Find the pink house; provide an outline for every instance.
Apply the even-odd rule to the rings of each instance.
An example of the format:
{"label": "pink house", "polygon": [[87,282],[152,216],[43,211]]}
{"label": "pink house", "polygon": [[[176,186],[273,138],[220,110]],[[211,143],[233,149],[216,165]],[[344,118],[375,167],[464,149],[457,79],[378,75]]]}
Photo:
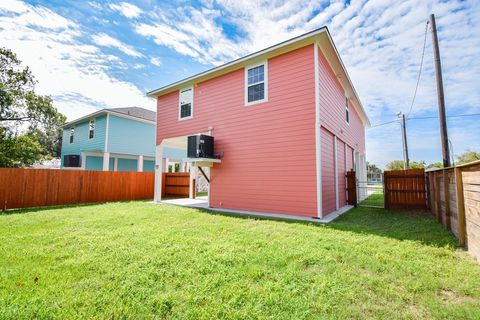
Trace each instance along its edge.
{"label": "pink house", "polygon": [[[282,215],[300,218],[322,218],[334,212],[341,212],[347,208],[345,172],[355,168],[360,180],[366,180],[365,159],[365,127],[369,125],[369,121],[332,40],[328,28],[324,27],[273,46],[196,75],[149,92],[148,96],[157,98],[156,175],[155,201],[161,201],[162,175],[166,161],[162,153],[163,147],[186,149],[187,136],[201,133],[213,135],[215,142],[215,153],[223,153],[223,157],[214,163],[197,163],[198,166],[210,166],[209,174],[208,198],[205,205],[212,209],[264,215]],[[198,170],[196,166],[190,166],[191,177],[195,177]]]}

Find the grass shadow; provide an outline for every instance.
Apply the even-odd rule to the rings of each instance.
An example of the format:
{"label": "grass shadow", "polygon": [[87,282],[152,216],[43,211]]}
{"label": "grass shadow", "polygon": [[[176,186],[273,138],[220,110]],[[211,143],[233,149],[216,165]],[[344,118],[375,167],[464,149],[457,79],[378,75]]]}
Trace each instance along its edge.
{"label": "grass shadow", "polygon": [[260,217],[252,215],[217,211],[204,208],[194,208],[197,210],[208,214],[224,216],[240,219],[246,219],[267,220],[290,223],[312,225],[329,228],[337,230],[352,232],[365,235],[373,235],[396,239],[402,241],[413,241],[432,246],[439,247],[449,247],[453,248],[457,247],[457,241],[452,233],[446,230],[442,225],[438,223],[428,211],[414,210],[387,210],[383,208],[379,208],[357,207],[350,210],[335,220],[328,224],[320,224],[309,221],[294,220],[275,217]]}
{"label": "grass shadow", "polygon": [[392,238],[403,241],[413,241],[422,243],[430,246],[443,247],[447,246],[453,248],[457,246],[457,241],[452,233],[448,231],[431,216],[430,212],[426,211],[388,210],[381,208],[372,208],[358,207],[351,210],[326,226],[338,230],[353,232],[363,234],[370,234],[385,237]]}
{"label": "grass shadow", "polygon": [[51,210],[69,208],[86,207],[99,205],[103,205],[109,203],[117,203],[140,202],[147,202],[152,200],[126,200],[124,201],[118,201],[87,203],[83,203],[63,205],[51,206],[40,207],[20,208],[9,209],[0,211],[0,216],[4,216],[18,214],[24,214],[33,213]]}

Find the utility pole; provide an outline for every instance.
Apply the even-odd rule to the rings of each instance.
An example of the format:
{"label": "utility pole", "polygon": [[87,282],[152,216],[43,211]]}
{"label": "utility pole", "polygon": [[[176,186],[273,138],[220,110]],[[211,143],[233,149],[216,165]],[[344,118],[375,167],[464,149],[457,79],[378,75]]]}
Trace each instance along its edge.
{"label": "utility pole", "polygon": [[440,127],[442,150],[443,159],[443,163],[444,167],[451,167],[450,158],[446,118],[445,107],[444,93],[440,54],[434,13],[430,15],[430,16],[430,23],[432,30],[432,38],[435,68],[436,75],[437,95],[439,114]]}
{"label": "utility pole", "polygon": [[402,140],[404,159],[404,170],[409,169],[409,160],[408,147],[406,131],[406,122],[405,115],[398,111],[397,116],[400,120],[400,123],[402,131]]}

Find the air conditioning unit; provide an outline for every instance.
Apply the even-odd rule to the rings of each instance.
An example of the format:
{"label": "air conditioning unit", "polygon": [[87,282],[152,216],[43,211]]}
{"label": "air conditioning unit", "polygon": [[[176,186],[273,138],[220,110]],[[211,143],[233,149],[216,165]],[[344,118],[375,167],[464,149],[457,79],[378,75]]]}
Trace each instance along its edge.
{"label": "air conditioning unit", "polygon": [[188,147],[187,154],[188,158],[214,158],[214,137],[207,135],[196,135],[192,136],[188,136]]}
{"label": "air conditioning unit", "polygon": [[80,156],[78,155],[64,155],[64,161],[63,166],[66,167],[80,167],[81,165],[80,160]]}

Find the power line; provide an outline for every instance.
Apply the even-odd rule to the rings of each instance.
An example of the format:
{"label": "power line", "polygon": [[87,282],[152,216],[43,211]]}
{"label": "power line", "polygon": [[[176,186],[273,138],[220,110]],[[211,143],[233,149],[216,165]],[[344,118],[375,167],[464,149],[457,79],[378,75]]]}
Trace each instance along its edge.
{"label": "power line", "polygon": [[[480,113],[476,113],[472,114],[468,114],[454,115],[447,116],[447,118],[456,118],[465,117],[476,116],[480,116]],[[431,116],[427,117],[413,117],[406,119],[407,121],[410,120],[414,120],[433,119],[437,119],[440,117],[436,116]],[[394,123],[398,123],[398,120],[395,120],[391,121],[374,125],[370,126],[370,128],[373,128],[389,124]]]}
{"label": "power line", "polygon": [[428,28],[428,24],[429,22],[427,21],[425,26],[424,39],[422,52],[420,66],[417,79],[416,85],[413,97],[411,103],[409,111],[406,116],[407,120],[408,120],[410,114],[413,108],[417,93],[420,79],[421,77],[425,52],[427,35]]}
{"label": "power line", "polygon": [[[476,116],[480,116],[480,113],[476,113],[472,114],[468,114],[454,115],[447,116],[447,118],[456,118],[465,117]],[[431,116],[427,117],[416,117],[410,118],[407,120],[425,119],[437,119],[440,117],[436,116]]]}
{"label": "power line", "polygon": [[391,121],[383,123],[382,123],[368,127],[371,128],[377,127],[393,123],[398,123],[398,120],[393,120],[395,121]]}

